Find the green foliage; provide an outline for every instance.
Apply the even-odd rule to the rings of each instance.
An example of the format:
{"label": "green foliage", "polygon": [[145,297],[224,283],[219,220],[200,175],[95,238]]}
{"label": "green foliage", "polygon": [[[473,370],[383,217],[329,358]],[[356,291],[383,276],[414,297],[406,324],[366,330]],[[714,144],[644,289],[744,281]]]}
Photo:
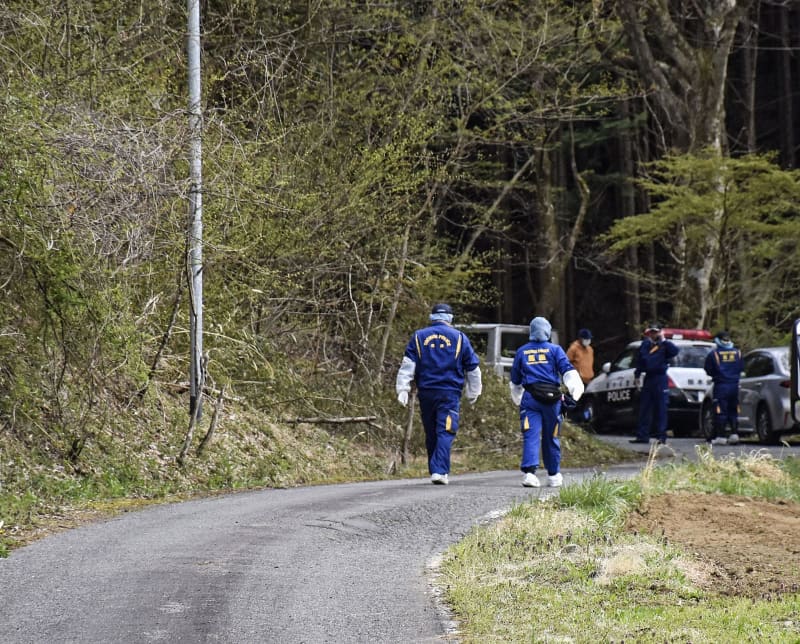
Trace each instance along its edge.
{"label": "green foliage", "polygon": [[[204,2],[203,85],[204,349],[208,352],[207,411],[222,390],[251,425],[215,439],[208,453],[178,468],[173,458],[185,435],[189,320],[185,269],[187,166],[185,7],[147,0],[75,0],[68,3],[10,0],[0,12],[4,55],[0,61],[0,145],[0,294],[0,450],[4,454],[3,495],[33,490],[3,508],[6,529],[63,503],[136,495],[158,497],[187,490],[373,477],[386,469],[385,454],[395,454],[405,419],[391,396],[391,382],[409,332],[425,320],[431,301],[445,299],[463,308],[497,304],[504,272],[525,272],[532,282],[555,247],[543,252],[536,202],[552,187],[558,240],[574,221],[576,199],[525,168],[536,154],[567,159],[566,129],[575,130],[579,150],[613,136],[613,127],[581,124],[605,119],[625,84],[610,76],[594,43],[616,38],[617,24],[598,15],[594,4],[449,2],[368,4],[337,0],[324,3]],[[465,469],[516,465],[519,423],[502,381],[487,380],[486,393],[476,407],[464,409],[464,430],[455,449]],[[793,235],[788,199],[785,213],[760,212],[746,236],[751,267],[770,269],[775,284],[791,282],[795,265],[767,239]],[[293,441],[272,426],[298,416],[376,415],[368,429],[331,429]],[[567,427],[564,438],[566,457],[576,466],[593,448],[579,429]],[[332,449],[342,466],[325,470]],[[413,446],[417,457],[424,451],[419,430]],[[766,295],[752,298],[768,314]]]}
{"label": "green foliage", "polygon": [[[616,220],[603,240],[611,254],[653,243],[662,251],[660,273],[682,276],[677,279],[659,280],[659,288],[665,300],[673,299],[687,313],[707,308],[708,314],[701,324],[718,324],[734,328],[742,341],[764,342],[775,339],[754,334],[751,328],[775,326],[797,311],[793,305],[781,306],[781,302],[791,303],[797,299],[796,278],[800,266],[794,255],[785,251],[800,239],[798,204],[800,200],[800,172],[780,169],[769,155],[752,155],[739,158],[729,158],[708,152],[696,155],[670,156],[647,165],[647,175],[640,183],[655,201],[649,212]],[[694,321],[685,319],[675,323]]]}

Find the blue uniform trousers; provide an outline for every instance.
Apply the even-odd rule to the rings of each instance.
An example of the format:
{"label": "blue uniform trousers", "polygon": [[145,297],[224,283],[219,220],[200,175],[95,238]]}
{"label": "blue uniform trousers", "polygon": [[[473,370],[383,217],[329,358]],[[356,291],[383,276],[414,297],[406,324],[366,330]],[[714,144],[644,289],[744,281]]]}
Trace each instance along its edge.
{"label": "blue uniform trousers", "polygon": [[561,403],[544,403],[535,400],[530,394],[525,393],[520,408],[520,418],[523,444],[522,459],[520,469],[524,472],[534,472],[539,465],[539,454],[541,448],[542,458],[549,475],[555,475],[560,469],[561,450],[559,437],[561,421]]}
{"label": "blue uniform trousers", "polygon": [[640,395],[639,420],[637,430],[637,439],[645,441],[649,439],[652,426],[655,422],[655,433],[658,440],[666,443],[668,394],[667,374],[647,374]]}
{"label": "blue uniform trousers", "polygon": [[451,446],[458,430],[461,392],[435,389],[420,389],[417,394],[420,405],[420,411],[426,438],[426,448],[428,459],[429,473],[449,474]]}
{"label": "blue uniform trousers", "polygon": [[736,433],[738,429],[738,392],[739,388],[738,383],[715,383],[713,390],[713,402],[715,413],[715,420],[714,425],[715,433],[715,437],[724,433],[725,424],[729,424],[733,433]]}

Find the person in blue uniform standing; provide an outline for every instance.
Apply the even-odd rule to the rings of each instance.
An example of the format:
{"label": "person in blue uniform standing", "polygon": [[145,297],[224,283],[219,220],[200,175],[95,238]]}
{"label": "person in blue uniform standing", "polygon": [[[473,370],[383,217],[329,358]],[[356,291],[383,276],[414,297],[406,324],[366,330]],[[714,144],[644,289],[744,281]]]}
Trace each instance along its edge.
{"label": "person in blue uniform standing", "polygon": [[[743,362],[740,350],[735,347],[729,332],[721,331],[714,337],[715,348],[710,351],[706,358],[704,366],[706,373],[713,379],[713,403],[715,414],[713,429],[713,436],[709,439],[710,443],[720,445],[739,443],[738,430],[738,417],[739,403],[738,398],[740,377],[743,369]],[[726,431],[729,426],[730,434],[726,436]]]}
{"label": "person in blue uniform standing", "polygon": [[553,487],[560,487],[564,481],[560,471],[561,453],[559,436],[562,417],[561,413],[562,395],[560,386],[562,381],[575,401],[579,400],[584,390],[584,385],[578,372],[574,367],[561,347],[550,342],[552,327],[546,318],[536,316],[530,323],[529,341],[516,351],[510,374],[510,390],[512,400],[519,408],[522,437],[522,456],[520,468],[523,473],[522,485],[526,487],[540,487],[540,482],[535,473],[538,466],[540,449],[548,477],[548,484]]}
{"label": "person in blue uniform standing", "polygon": [[441,303],[433,306],[430,316],[430,325],[413,333],[407,345],[396,379],[396,390],[398,402],[403,406],[407,405],[412,382],[416,384],[422,422],[425,430],[429,472],[432,483],[447,485],[449,481],[451,447],[458,431],[461,395],[466,382],[466,395],[469,403],[474,405],[482,391],[482,381],[478,358],[467,336],[452,326],[453,312],[449,304]]}
{"label": "person in blue uniform standing", "polygon": [[[661,325],[653,323],[645,331],[645,337],[640,346],[637,355],[634,377],[640,390],[640,406],[636,437],[630,440],[631,443],[649,443],[651,426],[655,423],[656,435],[659,444],[666,444],[667,438],[668,377],[667,372],[670,362],[679,352],[679,348],[672,342],[663,338]],[[644,383],[640,381],[644,373]]]}

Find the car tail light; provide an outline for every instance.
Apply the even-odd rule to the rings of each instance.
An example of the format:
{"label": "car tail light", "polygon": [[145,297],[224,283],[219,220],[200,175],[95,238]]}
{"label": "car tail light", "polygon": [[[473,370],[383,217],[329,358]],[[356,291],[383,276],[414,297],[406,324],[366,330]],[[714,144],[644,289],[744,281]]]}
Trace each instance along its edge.
{"label": "car tail light", "polygon": [[779,385],[782,387],[787,388],[791,388],[791,380],[784,380],[779,383]]}
{"label": "car tail light", "polygon": [[668,376],[667,379],[667,385],[669,389],[677,388],[677,386],[670,376]]}

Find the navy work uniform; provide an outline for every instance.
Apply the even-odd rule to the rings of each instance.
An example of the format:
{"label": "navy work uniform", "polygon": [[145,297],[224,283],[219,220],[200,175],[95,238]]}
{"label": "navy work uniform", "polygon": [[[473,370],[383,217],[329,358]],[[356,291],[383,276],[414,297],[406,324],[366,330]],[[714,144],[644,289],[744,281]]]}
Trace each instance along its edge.
{"label": "navy work uniform", "polygon": [[[717,334],[714,339],[716,347],[707,354],[704,366],[706,373],[713,379],[713,402],[715,413],[712,441],[719,438],[728,438],[732,441],[738,441],[738,415],[739,405],[738,398],[740,377],[743,367],[743,362],[740,350],[736,348],[730,338],[729,333],[723,331]],[[730,437],[725,437],[725,429],[730,426]]]}
{"label": "navy work uniform", "polygon": [[404,407],[407,402],[412,379],[416,384],[422,422],[425,430],[429,472],[433,483],[448,484],[447,476],[450,471],[450,457],[451,447],[459,427],[460,401],[465,382],[467,386],[466,395],[472,405],[476,401],[482,390],[481,374],[479,366],[479,359],[466,335],[451,325],[453,317],[451,308],[445,304],[437,304],[432,309],[430,326],[415,331],[408,342],[396,381],[398,400]]}
{"label": "navy work uniform", "polygon": [[552,388],[557,391],[563,377],[564,383],[573,398],[577,401],[582,396],[584,387],[580,376],[561,347],[550,342],[551,325],[545,318],[537,317],[532,320],[530,327],[530,341],[516,351],[510,374],[511,399],[518,404],[523,445],[520,468],[524,475],[522,484],[527,487],[539,487],[539,482],[533,474],[539,465],[539,454],[540,448],[551,486],[560,486],[562,481],[560,472],[561,450],[559,437],[561,422],[561,396],[559,392],[552,402],[537,399],[533,392],[537,384]]}
{"label": "navy work uniform", "polygon": [[649,442],[651,425],[656,424],[656,437],[660,443],[666,443],[667,437],[668,380],[667,373],[669,361],[679,353],[679,348],[672,342],[661,337],[661,326],[651,326],[645,332],[647,336],[642,342],[638,352],[634,376],[637,380],[643,373],[645,377],[640,394],[639,420],[635,442]]}

